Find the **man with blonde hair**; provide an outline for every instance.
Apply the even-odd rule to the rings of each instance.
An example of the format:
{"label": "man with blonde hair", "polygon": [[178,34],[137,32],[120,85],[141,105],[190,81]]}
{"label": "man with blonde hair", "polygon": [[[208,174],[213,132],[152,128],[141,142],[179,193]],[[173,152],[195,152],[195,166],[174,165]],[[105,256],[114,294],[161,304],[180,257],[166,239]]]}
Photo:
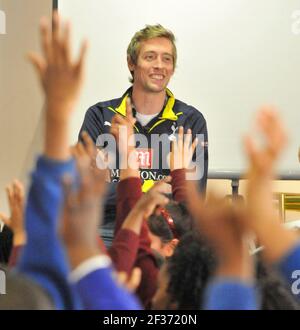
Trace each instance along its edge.
{"label": "man with blonde hair", "polygon": [[[126,106],[130,103],[126,100],[130,98],[133,113],[136,120],[135,127],[135,133],[143,136],[147,142],[146,146],[140,144],[137,150],[140,168],[140,175],[143,182],[143,190],[146,191],[154,182],[170,174],[167,158],[169,151],[164,150],[160,143],[154,143],[164,135],[169,143],[176,138],[179,127],[183,126],[185,132],[191,130],[193,139],[198,135],[203,136],[199,144],[201,159],[201,175],[199,179],[200,190],[205,191],[206,187],[208,162],[207,138],[207,131],[206,122],[202,114],[195,108],[181,101],[177,100],[167,86],[175,70],[177,59],[177,52],[174,34],[159,24],[157,25],[148,25],[143,29],[135,33],[127,49],[127,64],[132,77],[129,81],[133,84],[120,98],[98,103],[88,109],[80,132],[86,131],[96,143],[99,136],[110,132],[111,120],[116,113],[126,117]],[[106,207],[106,214],[105,219],[113,219],[115,215],[115,206],[112,192],[109,197]],[[118,182],[120,173],[118,168],[111,170],[111,182]],[[104,240],[106,235],[104,229]]]}

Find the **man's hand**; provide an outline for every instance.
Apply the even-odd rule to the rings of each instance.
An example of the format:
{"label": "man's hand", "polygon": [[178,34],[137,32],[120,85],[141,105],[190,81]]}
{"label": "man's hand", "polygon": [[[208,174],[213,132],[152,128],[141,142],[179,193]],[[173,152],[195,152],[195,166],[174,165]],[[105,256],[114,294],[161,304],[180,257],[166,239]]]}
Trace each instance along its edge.
{"label": "man's hand", "polygon": [[26,233],[24,223],[24,199],[25,201],[24,192],[24,188],[22,183],[18,180],[14,180],[12,184],[8,185],[6,188],[6,192],[8,200],[10,211],[10,215],[9,217],[1,213],[0,214],[0,220],[11,229],[14,235],[13,238],[13,245],[24,245],[26,242]]}
{"label": "man's hand", "polygon": [[101,253],[99,246],[99,236],[98,231],[101,224],[101,199],[105,192],[106,183],[105,182],[105,172],[98,169],[92,169],[89,164],[83,158],[80,164],[80,157],[76,159],[79,163],[78,168],[80,175],[81,183],[77,192],[72,189],[72,183],[67,177],[64,182],[65,190],[65,200],[62,219],[61,235],[66,247],[70,260],[71,266],[74,268],[83,261],[90,257]]}
{"label": "man's hand", "polygon": [[83,80],[85,58],[87,47],[86,40],[82,45],[78,60],[73,60],[71,55],[70,40],[70,24],[62,22],[57,12],[54,12],[53,17],[52,33],[50,25],[47,19],[43,18],[40,25],[41,43],[43,52],[43,56],[33,53],[29,53],[29,58],[36,69],[47,100],[47,115],[56,120],[68,120],[71,113],[78,98]]}
{"label": "man's hand", "polygon": [[179,126],[178,138],[174,141],[172,141],[171,152],[169,156],[170,162],[170,170],[172,171],[178,169],[188,169],[189,167],[198,142],[197,137],[192,143],[192,132],[189,128],[184,136],[184,128]]}

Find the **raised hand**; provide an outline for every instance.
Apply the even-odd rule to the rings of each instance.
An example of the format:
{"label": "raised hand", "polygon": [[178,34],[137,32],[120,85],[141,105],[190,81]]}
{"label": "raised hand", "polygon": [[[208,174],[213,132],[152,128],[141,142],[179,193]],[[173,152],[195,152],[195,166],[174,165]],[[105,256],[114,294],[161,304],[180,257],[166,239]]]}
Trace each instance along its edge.
{"label": "raised hand", "polygon": [[134,125],[137,119],[133,118],[131,101],[129,97],[127,97],[126,104],[126,117],[117,114],[113,117],[111,129],[111,133],[114,137],[116,141],[118,147],[120,159],[120,167],[121,171],[120,178],[122,180],[128,177],[139,177],[139,171],[138,173],[139,166],[138,159],[135,147],[134,132]]}
{"label": "raised hand", "polygon": [[143,221],[146,221],[153,213],[160,214],[160,208],[165,206],[169,201],[169,199],[165,197],[164,192],[165,194],[165,184],[170,182],[170,176],[164,179],[155,183],[153,187],[139,199],[133,208],[128,215],[124,222],[122,226],[123,229],[129,229],[133,231],[139,236]]}
{"label": "raised hand", "polygon": [[113,134],[114,135],[121,150],[119,151],[125,150],[121,147],[126,147],[126,145],[123,140],[122,137],[124,138],[126,136],[121,136],[119,135],[123,132],[120,132],[120,126],[122,126],[126,127],[127,131],[126,139],[127,145],[131,137],[134,133],[134,129],[133,128],[136,121],[137,120],[133,117],[131,101],[129,97],[127,97],[126,102],[126,117],[117,114],[113,117],[111,125],[111,134]]}
{"label": "raised hand", "polygon": [[125,168],[130,167],[137,168],[137,161],[135,152],[134,141],[134,125],[136,120],[133,116],[132,111],[132,107],[131,102],[129,97],[127,97],[126,104],[126,117],[120,116],[122,115],[116,114],[113,118],[111,128],[111,134],[115,137],[119,152],[121,160],[123,166],[120,168]]}
{"label": "raised hand", "polygon": [[273,205],[272,181],[276,162],[285,146],[287,141],[287,136],[279,116],[273,108],[262,108],[258,115],[257,125],[264,137],[266,142],[264,147],[258,148],[251,137],[247,136],[244,143],[247,157],[249,162],[248,179],[246,194],[247,200],[247,211],[249,216],[244,219],[244,225],[253,230],[261,244],[265,246],[264,255],[267,261],[274,262],[281,258],[299,239],[296,234],[283,228],[280,223],[279,216]]}
{"label": "raised hand", "polygon": [[253,137],[249,135],[245,137],[244,145],[249,164],[248,173],[247,195],[248,211],[250,216],[249,220],[251,221],[248,225],[252,225],[254,230],[256,229],[256,224],[259,225],[271,221],[278,221],[278,217],[273,206],[272,180],[275,164],[286,143],[287,139],[286,134],[279,118],[274,109],[270,108],[262,108],[258,114],[257,119],[257,127],[263,135],[266,144],[263,147],[259,148],[255,145]]}
{"label": "raised hand", "polygon": [[48,20],[43,18],[40,25],[41,44],[43,52],[43,57],[33,52],[29,53],[29,59],[36,69],[39,79],[44,91],[46,99],[46,113],[45,140],[44,155],[52,159],[60,161],[65,161],[70,158],[69,139],[69,134],[70,118],[73,111],[81,89],[84,73],[84,67],[86,55],[87,43],[83,42],[78,60],[73,60],[71,55],[70,40],[70,24],[62,22],[56,11],[53,15],[52,32]]}
{"label": "raised hand", "polygon": [[140,198],[135,207],[136,209],[137,210],[143,214],[143,218],[146,219],[152,214],[156,212],[158,214],[160,213],[159,208],[160,207],[164,207],[169,201],[169,199],[165,197],[166,189],[165,185],[166,183],[170,184],[171,178],[167,177],[155,183],[149,191]]}
{"label": "raised hand", "polygon": [[192,143],[192,132],[189,128],[184,136],[184,127],[179,127],[178,137],[176,140],[172,141],[171,150],[169,157],[170,161],[170,170],[172,171],[178,169],[188,169],[192,160],[192,158],[199,140],[196,138]]}
{"label": "raised hand", "polygon": [[258,112],[257,121],[257,128],[263,135],[265,139],[265,145],[261,148],[257,147],[252,136],[248,135],[245,138],[244,144],[249,163],[249,171],[251,175],[262,176],[273,176],[274,166],[280,155],[287,143],[287,136],[281,120],[275,109],[271,107],[264,107]]}
{"label": "raised hand", "polygon": [[81,136],[84,142],[78,142],[75,146],[71,147],[71,152],[74,157],[78,162],[82,162],[90,163],[91,168],[96,168],[97,166],[97,162],[100,161],[99,157],[103,163],[105,159],[105,156],[103,152],[98,148],[96,146],[92,139],[86,131],[82,131]]}
{"label": "raised hand", "polygon": [[205,236],[208,242],[214,249],[218,257],[219,262],[218,271],[218,275],[234,276],[246,281],[251,281],[253,277],[253,262],[249,254],[248,248],[245,239],[248,233],[246,229],[243,225],[245,215],[245,210],[239,206],[235,206],[227,200],[219,198],[212,194],[209,195],[206,202],[199,193],[194,183],[188,182],[187,197],[189,210],[193,216],[201,234]]}
{"label": "raised hand", "polygon": [[116,277],[117,280],[119,284],[126,288],[129,292],[135,292],[137,289],[141,281],[142,273],[141,269],[137,267],[134,267],[132,271],[130,275],[130,277],[126,272],[120,271],[122,272],[117,272]]}
{"label": "raised hand", "polygon": [[45,94],[47,103],[47,115],[60,119],[68,119],[70,113],[73,109],[74,105],[78,98],[83,80],[85,59],[88,42],[84,41],[81,47],[79,58],[75,60],[72,59],[70,43],[70,26],[69,22],[63,23],[57,12],[53,13],[52,29],[52,33],[49,21],[45,17],[41,21],[40,28],[41,44],[43,52],[43,56],[32,52],[29,53],[29,59],[34,66],[36,70]]}
{"label": "raised hand", "polygon": [[80,185],[77,191],[71,188],[73,183],[68,177],[64,180],[65,194],[65,201],[63,211],[61,230],[60,233],[66,247],[72,267],[75,267],[84,260],[94,255],[101,253],[99,246],[99,236],[98,231],[101,224],[101,200],[106,190],[105,175],[105,171],[91,168],[89,163],[83,160],[78,167],[80,178]]}
{"label": "raised hand", "polygon": [[0,220],[9,227],[12,231],[14,235],[13,240],[13,245],[24,245],[26,242],[26,233],[24,223],[24,199],[25,201],[24,192],[24,188],[22,183],[18,180],[14,180],[11,184],[6,187],[6,192],[8,200],[10,211],[10,216],[7,216],[0,212]]}
{"label": "raised hand", "polygon": [[[88,133],[84,131],[81,135],[84,143],[79,142],[74,146],[71,147],[71,155],[75,158],[77,162],[77,166],[86,166],[90,165],[91,169],[97,169],[102,170],[105,160],[105,156],[103,152],[97,148]],[[106,172],[105,178],[106,182],[110,182],[110,176],[109,169],[105,169],[105,174]],[[102,166],[98,166],[100,161]]]}

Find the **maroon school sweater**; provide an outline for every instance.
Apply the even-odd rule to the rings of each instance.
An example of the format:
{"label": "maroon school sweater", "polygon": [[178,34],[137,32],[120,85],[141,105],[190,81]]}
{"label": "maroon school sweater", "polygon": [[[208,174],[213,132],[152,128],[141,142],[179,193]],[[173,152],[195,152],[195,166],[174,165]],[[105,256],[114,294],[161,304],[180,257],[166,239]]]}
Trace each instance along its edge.
{"label": "maroon school sweater", "polygon": [[[148,233],[149,231],[147,221],[143,222],[139,237],[133,231],[126,229],[121,229],[123,223],[127,216],[138,200],[142,195],[142,183],[140,178],[132,177],[120,181],[117,188],[117,211],[115,233],[115,238],[109,252],[115,266],[118,271],[125,271],[129,275],[134,267],[139,267],[142,271],[142,276],[141,283],[137,291],[138,296],[145,307],[149,307],[157,287],[158,268],[155,257],[151,249],[151,242]],[[171,172],[172,180],[172,192],[174,200],[180,202],[185,201],[186,192],[185,183],[185,170],[180,169]]]}

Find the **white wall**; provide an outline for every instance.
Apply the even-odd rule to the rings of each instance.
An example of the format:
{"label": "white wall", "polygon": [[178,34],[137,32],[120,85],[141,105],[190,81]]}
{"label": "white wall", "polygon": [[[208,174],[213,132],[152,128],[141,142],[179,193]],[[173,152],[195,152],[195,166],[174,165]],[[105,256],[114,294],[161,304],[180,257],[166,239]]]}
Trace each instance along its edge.
{"label": "white wall", "polygon": [[[142,1],[138,0],[58,0],[64,15],[72,19],[74,28],[73,39],[77,46],[84,35],[90,39],[90,44],[87,79],[83,95],[73,122],[72,138],[75,142],[86,108],[97,101],[119,96],[128,85],[128,73],[126,65],[126,47],[133,33],[148,23],[152,24],[160,22],[174,31],[177,37],[179,59],[177,71],[170,87],[179,98],[198,107],[205,115],[208,121],[210,140],[210,167],[217,166],[217,156],[235,159],[239,144],[239,138],[229,144],[227,133],[239,130],[235,127],[228,126],[233,120],[239,124],[248,126],[250,111],[262,102],[276,102],[282,107],[283,115],[290,110],[286,121],[292,133],[290,154],[293,159],[293,166],[298,166],[298,162],[294,163],[300,141],[298,128],[299,123],[300,49],[300,35],[291,33],[292,23],[296,29],[300,26],[296,19],[292,20],[291,16],[294,11],[300,8],[300,0],[209,0],[204,1],[188,0],[184,2],[165,0]],[[52,0],[0,0],[0,9],[6,13],[6,35],[0,35],[0,211],[8,210],[3,187],[14,177],[26,178],[32,162],[33,156],[39,149],[42,142],[41,112],[43,101],[33,70],[23,57],[28,49],[39,50],[38,39],[38,24],[40,16],[51,14]],[[217,190],[225,194],[231,192],[230,181],[209,180],[208,188]],[[276,182],[275,191],[299,192],[299,182]],[[224,132],[223,138],[227,147],[223,148],[219,145],[220,132]],[[238,116],[229,116],[231,109],[237,112]],[[227,70],[227,74],[223,76],[223,70]]]}
{"label": "white wall", "polygon": [[39,40],[38,29],[40,17],[45,15],[50,17],[52,10],[52,0],[0,0],[0,9],[5,13],[6,19],[6,34],[0,34],[0,151],[0,210],[7,212],[7,205],[4,187],[14,178],[19,178],[25,180],[32,162],[33,156],[38,150],[41,143],[40,123],[41,111],[43,104],[42,96],[33,70],[30,65],[26,60],[25,55],[28,50],[34,50],[39,51]]}
{"label": "white wall", "polygon": [[253,120],[253,113],[258,106],[265,103],[278,105],[290,132],[290,146],[282,160],[280,169],[295,170],[299,168],[298,156],[298,147],[300,143],[300,99],[299,95],[300,77],[300,36],[292,33],[299,28],[298,16],[292,19],[293,12],[300,8],[300,0],[208,0],[204,1],[194,0],[179,1],[169,0],[59,0],[59,11],[73,21],[74,29],[74,40],[77,44],[84,35],[90,39],[90,45],[87,82],[77,114],[74,116],[72,138],[75,142],[86,108],[99,101],[120,96],[128,86],[128,71],[126,65],[126,48],[134,32],[148,24],[161,23],[172,30],[177,37],[178,55],[178,67],[170,87],[178,98],[199,108],[207,119],[209,131],[210,169],[240,170],[245,166],[240,144],[241,134],[250,128],[249,122]]}

